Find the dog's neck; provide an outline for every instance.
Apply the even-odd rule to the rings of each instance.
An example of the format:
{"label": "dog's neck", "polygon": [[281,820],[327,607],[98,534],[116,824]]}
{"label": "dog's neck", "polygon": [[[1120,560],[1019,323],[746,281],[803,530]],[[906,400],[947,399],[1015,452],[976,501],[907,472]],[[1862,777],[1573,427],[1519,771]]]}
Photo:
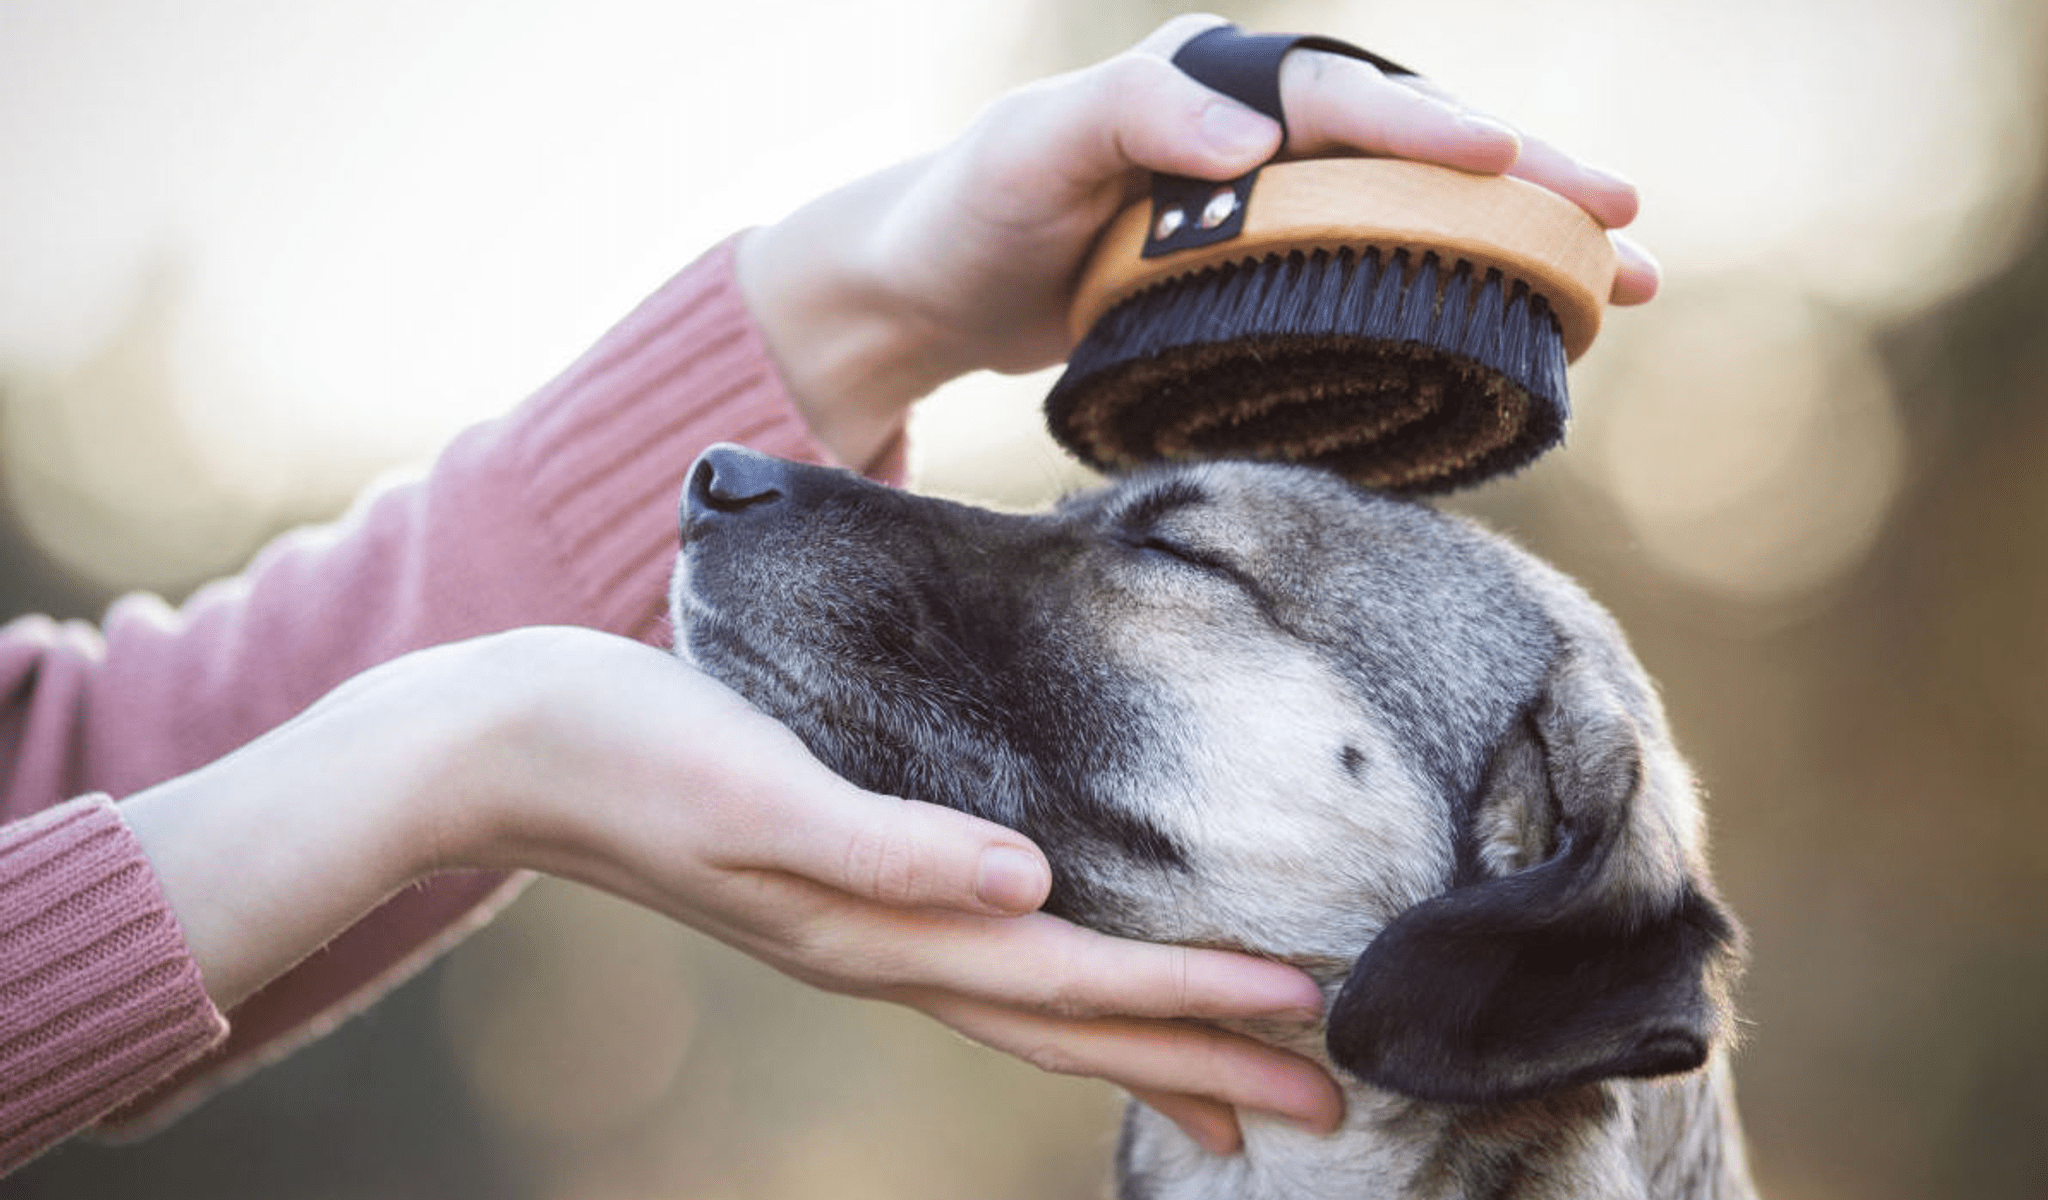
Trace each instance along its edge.
{"label": "dog's neck", "polygon": [[1421,1103],[1359,1086],[1348,1088],[1346,1124],[1335,1134],[1318,1137],[1280,1121],[1245,1114],[1245,1152],[1225,1159],[1207,1155],[1158,1114],[1135,1103],[1127,1114],[1117,1162],[1120,1200],[1360,1200],[1367,1197],[1616,1200],[1650,1197],[1675,1200],[1745,1200],[1754,1196],[1724,1064],[1718,1057],[1706,1070],[1674,1080],[1597,1083],[1544,1099],[1490,1108]]}

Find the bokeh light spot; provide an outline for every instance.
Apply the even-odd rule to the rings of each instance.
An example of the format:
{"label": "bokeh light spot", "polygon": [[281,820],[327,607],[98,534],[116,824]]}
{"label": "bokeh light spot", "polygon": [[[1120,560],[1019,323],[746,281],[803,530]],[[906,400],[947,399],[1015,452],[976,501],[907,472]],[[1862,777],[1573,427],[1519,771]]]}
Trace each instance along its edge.
{"label": "bokeh light spot", "polygon": [[482,1107],[506,1124],[526,1132],[558,1136],[587,1135],[620,1125],[645,1113],[668,1095],[688,1054],[699,1015],[694,982],[678,946],[679,931],[660,919],[593,892],[559,887],[533,899],[451,962],[441,993],[444,1031]]}
{"label": "bokeh light spot", "polygon": [[1722,599],[1758,606],[1792,602],[1830,584],[1859,563],[1879,531],[1900,485],[1905,462],[1904,445],[1890,385],[1859,332],[1790,292],[1752,287],[1739,279],[1669,300],[1660,320],[1633,331],[1625,366],[1603,379],[1603,402],[1586,415],[1583,435],[1595,452],[1585,458],[1656,566],[1687,585]]}

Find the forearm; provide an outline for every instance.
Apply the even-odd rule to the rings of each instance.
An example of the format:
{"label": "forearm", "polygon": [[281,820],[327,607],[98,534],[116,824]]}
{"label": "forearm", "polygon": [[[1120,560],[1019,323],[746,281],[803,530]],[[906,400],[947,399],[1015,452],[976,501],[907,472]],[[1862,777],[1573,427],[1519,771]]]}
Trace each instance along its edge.
{"label": "forearm", "polygon": [[436,754],[453,741],[446,716],[418,711],[378,712],[379,703],[361,704],[361,682],[347,686],[302,716],[213,764],[147,789],[121,802],[122,816],[141,844],[215,1004],[225,1012],[350,926],[402,886],[429,872],[436,843],[427,788]]}
{"label": "forearm", "polygon": [[[385,868],[351,874],[325,907],[300,912],[274,942],[225,956],[208,948],[247,916],[229,897],[261,895],[251,875],[302,828],[284,815],[301,784],[271,789],[252,781],[283,761],[271,746],[216,771],[209,767],[362,669],[419,647],[513,626],[560,622],[660,638],[682,474],[698,450],[716,440],[738,440],[790,458],[829,460],[786,394],[738,291],[729,242],[676,276],[517,412],[459,438],[426,479],[382,494],[330,529],[291,535],[266,550],[240,579],[205,589],[176,613],[145,597],[118,604],[103,630],[31,617],[0,629],[0,814],[10,822],[89,791],[133,798],[124,810],[146,827],[176,806],[223,830],[221,843],[262,852],[207,857],[206,838],[180,845],[156,831],[149,854],[192,882],[176,884],[215,995],[236,1005],[228,1041],[182,1073],[140,1101],[145,1108],[193,1091],[227,1062],[282,1049],[379,994],[512,890],[502,874],[451,871],[413,888]],[[304,785],[329,798],[327,819],[363,806],[367,747]],[[324,953],[252,994],[250,987],[323,943]],[[60,1134],[91,1118],[39,1113]],[[397,893],[330,943],[326,938],[396,888]],[[152,1076],[107,1101],[133,1101]]]}
{"label": "forearm", "polygon": [[102,630],[30,619],[0,628],[0,812],[11,819],[88,791],[126,796],[212,761],[283,721],[356,672],[417,648],[523,625],[564,622],[648,639],[664,635],[663,600],[675,550],[675,508],[685,470],[698,451],[717,440],[742,440],[769,453],[815,462],[827,457],[784,392],[739,295],[728,244],[679,274],[553,382],[508,417],[468,431],[447,449],[427,478],[378,494],[333,526],[281,537],[235,580],[203,589],[176,612],[149,598],[130,598],[115,606]]}

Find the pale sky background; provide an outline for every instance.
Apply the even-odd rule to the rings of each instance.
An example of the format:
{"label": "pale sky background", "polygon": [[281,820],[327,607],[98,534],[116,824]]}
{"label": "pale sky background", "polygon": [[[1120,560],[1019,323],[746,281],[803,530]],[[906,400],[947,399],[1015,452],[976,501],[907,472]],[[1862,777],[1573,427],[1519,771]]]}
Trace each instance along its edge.
{"label": "pale sky background", "polygon": [[[665,276],[732,229],[772,219],[832,185],[944,141],[1003,88],[1080,62],[1073,45],[1119,19],[1098,6],[1030,0],[775,0],[738,6],[644,0],[368,0],[319,6],[246,0],[0,0],[0,383],[10,395],[0,453],[30,523],[83,571],[171,588],[234,566],[266,514],[330,511],[379,466],[421,458],[461,425],[504,409],[540,385]],[[1581,402],[1608,386],[1654,391],[1674,360],[1615,348],[1713,339],[1728,320],[1770,351],[1715,355],[1734,375],[1831,392],[1838,369],[1875,380],[1856,343],[1808,326],[1913,310],[1997,262],[2015,197],[2040,166],[2039,137],[2008,0],[1786,0],[1332,3],[1279,4],[1265,25],[1337,32],[1426,70],[1473,101],[1637,180],[1647,199],[1635,232],[1668,265],[1674,297],[1739,277],[1752,304],[1699,303],[1684,330],[1621,314],[1577,374]],[[1632,404],[1619,430],[1581,422],[1574,469],[1630,508],[1651,545],[1700,542],[1676,517],[1657,446],[1705,444],[1698,511],[1724,515],[1726,499],[1779,458],[1804,410],[1773,406],[1762,429],[1726,430],[1715,394],[1676,405]],[[927,485],[1021,501],[1070,477],[1036,427],[1045,378],[962,380],[924,410],[918,464]],[[1869,461],[1895,474],[1879,380]],[[171,401],[147,421],[124,415],[149,388]],[[1134,39],[1152,19],[1125,17]]]}

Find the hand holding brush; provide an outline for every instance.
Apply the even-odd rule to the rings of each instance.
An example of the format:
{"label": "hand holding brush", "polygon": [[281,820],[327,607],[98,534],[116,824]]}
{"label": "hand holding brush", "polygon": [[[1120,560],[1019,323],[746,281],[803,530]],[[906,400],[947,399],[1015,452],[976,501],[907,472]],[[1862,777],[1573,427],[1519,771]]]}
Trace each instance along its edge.
{"label": "hand holding brush", "polygon": [[[1185,42],[1224,23],[1214,17],[1184,16],[1168,22],[1131,50],[1098,64],[1018,89],[994,102],[958,139],[938,151],[853,183],[748,236],[741,249],[740,280],[784,378],[824,441],[848,464],[870,463],[896,431],[909,404],[947,380],[975,369],[1026,372],[1063,361],[1077,340],[1067,321],[1085,260],[1116,213],[1147,195],[1155,171],[1225,181],[1258,167],[1283,148],[1280,123],[1202,85],[1170,62]],[[1312,49],[1286,55],[1279,72],[1290,154],[1388,156],[1445,166],[1473,175],[1509,173],[1563,197],[1605,228],[1624,224],[1635,215],[1636,193],[1628,183],[1586,166],[1555,147],[1464,109],[1423,80],[1390,78],[1370,63]],[[1617,238],[1612,304],[1640,303],[1655,293],[1658,271],[1646,254]]]}
{"label": "hand holding brush", "polygon": [[[1590,214],[1540,185],[1411,161],[1344,156],[1276,163],[1223,182],[1160,172],[1148,199],[1120,212],[1090,257],[1069,319],[1079,344],[1045,404],[1053,436],[1090,465],[1115,473],[1154,462],[1238,458],[1315,464],[1372,487],[1401,492],[1443,492],[1517,469],[1562,440],[1569,413],[1565,365],[1591,345],[1621,266],[1614,244]],[[1313,35],[1253,35],[1224,24],[1190,38],[1171,60],[1182,72],[1286,125],[1281,79],[1288,59],[1314,51],[1358,61],[1394,82],[1415,78],[1407,68],[1348,43]]]}

